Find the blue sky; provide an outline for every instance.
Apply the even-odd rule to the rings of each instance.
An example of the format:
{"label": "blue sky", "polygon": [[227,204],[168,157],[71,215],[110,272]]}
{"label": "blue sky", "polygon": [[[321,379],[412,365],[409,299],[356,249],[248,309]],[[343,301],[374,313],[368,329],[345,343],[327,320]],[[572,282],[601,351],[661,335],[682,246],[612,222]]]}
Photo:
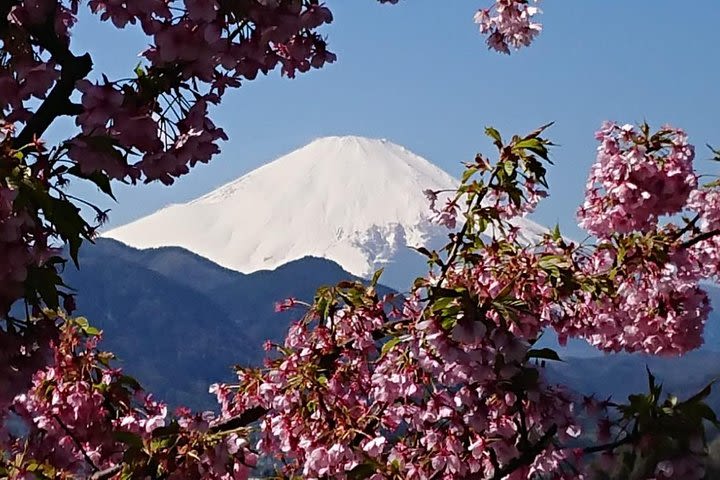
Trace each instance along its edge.
{"label": "blue sky", "polygon": [[[631,122],[669,123],[686,129],[697,146],[701,168],[712,172],[705,143],[720,144],[720,94],[720,72],[715,51],[720,35],[720,3],[716,0],[671,1],[667,0],[610,1],[560,0],[542,3],[544,31],[532,48],[507,56],[489,52],[471,20],[475,10],[491,0],[404,0],[396,6],[380,5],[372,0],[328,0],[336,21],[323,29],[339,62],[291,81],[280,77],[278,71],[227,94],[214,117],[231,138],[222,145],[223,153],[208,166],[200,166],[171,187],[156,185],[117,188],[118,204],[101,202],[112,209],[109,226],[122,224],[170,204],[190,200],[320,136],[351,134],[386,138],[403,145],[459,177],[462,161],[470,160],[477,151],[492,153],[482,131],[491,124],[507,135],[526,132],[548,121],[556,122],[549,135],[559,145],[552,154],[556,165],[550,169],[551,196],[533,217],[546,225],[559,222],[567,235],[583,237],[575,225],[575,211],[580,202],[595,147],[593,133],[604,119]],[[128,76],[146,40],[133,29],[119,32],[91,18],[82,18],[75,31],[73,50],[92,52],[97,69],[114,78]],[[97,195],[82,187],[79,192],[96,200]],[[247,205],[237,205],[239,219]]]}

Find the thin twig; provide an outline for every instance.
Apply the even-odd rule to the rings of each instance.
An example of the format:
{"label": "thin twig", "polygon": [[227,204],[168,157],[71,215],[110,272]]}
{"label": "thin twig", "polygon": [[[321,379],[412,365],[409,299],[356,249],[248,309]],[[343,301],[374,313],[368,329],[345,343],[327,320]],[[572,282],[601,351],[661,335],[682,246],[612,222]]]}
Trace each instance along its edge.
{"label": "thin twig", "polygon": [[96,473],[100,470],[91,458],[90,458],[80,442],[73,434],[73,433],[61,420],[58,415],[53,415],[54,418],[65,432],[70,437],[82,454],[86,461],[91,467]]}

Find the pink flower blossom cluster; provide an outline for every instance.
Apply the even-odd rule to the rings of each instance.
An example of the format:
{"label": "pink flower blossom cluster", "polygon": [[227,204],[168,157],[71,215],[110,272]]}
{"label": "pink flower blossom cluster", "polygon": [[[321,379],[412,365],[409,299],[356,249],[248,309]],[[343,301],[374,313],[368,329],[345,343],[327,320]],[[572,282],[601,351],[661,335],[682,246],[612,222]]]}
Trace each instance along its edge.
{"label": "pink flower blossom cluster", "polygon": [[[582,253],[579,259],[581,275],[596,279],[598,287],[580,293],[568,321],[559,330],[562,336],[580,336],[604,351],[641,351],[653,354],[669,355],[680,354],[699,347],[703,341],[703,327],[710,309],[708,297],[699,282],[717,275],[720,256],[720,243],[715,234],[720,222],[720,196],[714,187],[698,187],[697,175],[693,169],[694,148],[683,131],[667,126],[652,134],[648,126],[620,125],[608,122],[595,134],[601,145],[588,182],[584,204],[579,211],[580,225],[600,239],[595,251]],[[663,226],[659,218],[680,213],[693,214],[697,217],[680,225],[671,218]]]}
{"label": "pink flower blossom cluster", "polygon": [[540,12],[539,8],[530,3],[537,3],[537,0],[496,0],[492,8],[480,9],[475,16],[475,23],[479,25],[481,33],[488,35],[487,43],[489,48],[499,52],[509,54],[510,48],[519,49],[530,45],[542,29],[542,25],[533,19]]}
{"label": "pink flower blossom cluster", "polygon": [[[146,93],[141,77],[134,92],[120,85],[80,85],[84,92],[83,105],[88,116],[80,115],[77,120],[85,133],[74,141],[71,156],[87,170],[101,169],[106,165],[114,177],[137,179],[143,174],[147,181],[158,180],[168,184],[199,162],[205,163],[219,151],[217,140],[227,139],[225,135],[208,117],[208,104],[218,104],[227,87],[238,87],[242,79],[253,80],[260,72],[267,73],[280,64],[283,73],[292,76],[335,60],[335,56],[327,51],[324,40],[312,31],[321,25],[333,20],[328,8],[313,3],[297,2],[290,5],[283,2],[247,2],[243,7],[223,8],[216,1],[184,1],[185,14],[178,20],[170,16],[170,8],[177,8],[176,2],[150,2],[142,7],[122,3],[90,2],[91,8],[119,26],[139,21],[145,32],[153,37],[154,45],[143,54],[150,62],[146,76],[150,78],[170,70],[179,82],[201,82],[211,88],[204,95],[189,91],[195,99],[188,101],[185,94],[173,93],[164,97],[167,110],[179,112],[173,120],[155,108],[161,90]],[[143,159],[131,166],[115,146],[119,146],[121,151],[139,151]],[[92,138],[98,135],[112,139],[115,145],[103,142],[99,146]],[[237,24],[241,16],[245,17],[241,25]]]}
{"label": "pink flower blossom cluster", "polygon": [[[137,478],[152,475],[158,464],[174,479],[200,478],[209,479],[247,479],[256,461],[256,455],[247,450],[247,441],[236,433],[212,439],[205,434],[214,420],[212,413],[194,414],[187,409],[178,409],[174,418],[169,416],[165,405],[144,392],[135,381],[111,366],[112,355],[96,349],[101,335],[92,332],[84,320],[64,322],[59,338],[51,340],[52,360],[48,366],[37,370],[29,387],[18,393],[12,401],[12,409],[15,419],[24,421],[25,434],[19,437],[0,419],[0,448],[9,455],[11,478],[24,478],[30,469],[37,472],[52,472],[56,478],[86,478],[98,471],[111,471],[109,478],[127,472]],[[129,459],[127,439],[131,439],[138,457],[134,462]],[[169,440],[159,443],[161,435],[166,435]]]}
{"label": "pink flower blossom cluster", "polygon": [[720,276],[720,237],[716,234],[720,233],[720,190],[715,184],[706,188],[696,190],[691,194],[688,204],[689,210],[695,214],[697,219],[695,223],[697,237],[701,240],[694,243],[688,249],[694,264],[703,277],[717,281]]}
{"label": "pink flower blossom cluster", "polygon": [[[68,157],[79,165],[84,173],[101,172],[114,179],[172,182],[199,162],[206,162],[219,151],[218,141],[227,137],[208,117],[208,104],[218,104],[227,88],[239,87],[242,80],[251,80],[280,66],[283,74],[292,77],[335,60],[335,55],[328,51],[324,39],[314,30],[333,20],[330,10],[314,1],[276,2],[249,0],[228,5],[214,0],[153,0],[146,2],[129,2],[90,0],[90,9],[119,28],[138,23],[153,43],[143,54],[147,62],[136,69],[137,79],[118,81],[104,80],[97,85],[80,78],[76,88],[82,92],[82,104],[74,107],[67,98],[66,104],[57,106],[60,114],[74,114],[81,133],[68,142]],[[78,1],[26,0],[10,8],[8,14],[9,25],[0,32],[3,49],[0,58],[0,86],[3,92],[0,108],[6,121],[26,122],[38,111],[32,100],[45,99],[52,86],[59,86],[60,70],[79,70],[86,60],[71,54],[70,29],[75,22],[79,5]],[[40,55],[36,44],[53,55]],[[54,16],[56,25],[48,25],[45,20]]]}
{"label": "pink flower blossom cluster", "polygon": [[690,194],[697,187],[697,178],[693,170],[694,148],[688,143],[686,134],[681,130],[667,126],[651,136],[646,125],[639,128],[627,124],[622,126],[608,122],[595,135],[600,142],[596,162],[593,166],[587,184],[586,199],[579,212],[580,224],[592,234],[602,237],[615,233],[644,232],[654,228],[660,216],[676,214],[684,208]]}
{"label": "pink flower blossom cluster", "polygon": [[15,396],[21,394],[30,388],[32,376],[40,369],[44,367],[51,357],[50,342],[55,338],[56,330],[53,321],[33,321],[20,330],[10,322],[5,331],[0,331],[0,425],[2,425],[4,415],[13,403]]}
{"label": "pink flower blossom cluster", "polygon": [[702,346],[704,328],[710,309],[707,293],[697,284],[700,278],[694,270],[683,269],[683,265],[692,266],[692,260],[686,252],[676,252],[670,262],[647,260],[647,252],[640,252],[638,246],[626,253],[628,266],[613,269],[610,265],[618,263],[617,253],[611,244],[606,243],[603,250],[598,252],[585,263],[585,275],[603,277],[613,271],[609,292],[599,294],[595,292],[581,292],[572,314],[559,330],[561,334],[581,337],[602,350],[610,352],[643,352],[655,355],[679,355]]}
{"label": "pink flower blossom cluster", "polygon": [[[60,75],[56,60],[52,58],[45,59],[36,53],[18,30],[0,33],[0,90],[3,94],[0,98],[0,118],[11,124],[15,122],[25,122],[33,115],[29,104],[34,101],[45,99],[48,92]],[[42,1],[25,2],[12,6],[6,13],[10,22],[16,25],[25,25],[31,29],[43,23],[54,14],[55,18],[55,29],[61,37],[63,41],[67,41],[68,18],[72,15],[63,5],[53,1],[41,0]]]}
{"label": "pink flower blossom cluster", "polygon": [[700,231],[704,233],[711,232],[720,228],[720,188],[717,186],[712,186],[708,188],[695,190],[689,196],[687,208],[696,213],[699,218],[699,225]]}
{"label": "pink flower blossom cluster", "polygon": [[141,412],[127,411],[114,411],[107,401],[111,397],[120,404],[125,401],[132,401],[131,391],[123,386],[120,371],[102,367],[102,356],[96,349],[99,336],[83,338],[77,325],[66,325],[59,338],[52,343],[53,358],[48,366],[37,371],[33,376],[31,388],[15,397],[13,407],[15,414],[25,421],[31,433],[21,438],[10,437],[10,443],[4,446],[7,451],[16,452],[22,451],[39,463],[46,463],[60,470],[80,474],[88,474],[94,468],[105,468],[120,461],[122,456],[122,447],[114,438],[114,425],[132,428],[137,424],[141,428],[147,424],[149,433],[154,426],[162,425],[165,407],[146,397],[147,416],[135,416]]}
{"label": "pink flower blossom cluster", "polygon": [[[389,319],[385,313],[391,298],[361,307],[346,306],[327,318],[317,317],[314,328],[303,322],[291,328],[279,359],[270,360],[264,373],[240,370],[240,391],[225,386],[214,388],[226,416],[259,406],[269,410],[262,420],[258,449],[287,461],[286,474],[311,478],[350,478],[354,472],[371,466],[375,478],[457,479],[476,474],[491,476],[521,454],[529,445],[539,441],[548,429],[557,428],[562,439],[577,437],[581,431],[574,422],[572,401],[566,393],[543,382],[536,369],[522,366],[529,345],[499,328],[464,329],[459,325],[448,330],[440,325],[441,316],[424,319],[421,301],[411,299]],[[558,472],[558,478],[575,478],[562,472],[569,452],[550,448],[507,478],[528,478],[535,473]],[[388,321],[410,322],[408,330],[381,349],[376,338],[383,336]],[[527,388],[520,393],[513,385],[527,380]]]}

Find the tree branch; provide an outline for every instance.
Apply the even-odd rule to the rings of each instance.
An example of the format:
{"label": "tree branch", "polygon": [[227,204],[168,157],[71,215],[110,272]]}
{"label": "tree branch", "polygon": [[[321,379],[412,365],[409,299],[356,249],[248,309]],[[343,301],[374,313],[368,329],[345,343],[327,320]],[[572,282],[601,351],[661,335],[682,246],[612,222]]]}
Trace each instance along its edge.
{"label": "tree branch", "polygon": [[95,472],[99,472],[99,468],[97,466],[89,456],[78,439],[74,436],[72,431],[61,420],[58,415],[53,415],[54,418],[61,427],[65,432],[72,440],[73,442],[80,451],[86,461]]}
{"label": "tree branch", "polygon": [[700,242],[711,238],[715,236],[720,235],[720,229],[716,229],[711,231],[703,233],[681,244],[681,248],[688,248]]}
{"label": "tree branch", "polygon": [[604,451],[611,451],[618,447],[626,445],[635,442],[635,435],[630,434],[616,441],[591,447],[587,447],[583,448],[583,452],[587,454],[603,452]]}
{"label": "tree branch", "polygon": [[14,142],[15,148],[20,148],[41,137],[57,117],[64,115],[76,115],[82,111],[82,107],[70,101],[76,82],[86,77],[92,69],[92,60],[88,52],[78,57],[71,53],[67,45],[58,38],[55,32],[55,16],[51,15],[46,20],[44,24],[28,31],[33,41],[40,47],[48,51],[53,59],[61,66],[61,74],[58,80],[47,97],[26,124]]}
{"label": "tree branch", "polygon": [[686,233],[695,227],[695,226],[700,219],[700,214],[696,214],[694,218],[689,221],[682,229],[678,231],[674,237],[674,239],[678,239],[680,238]]}
{"label": "tree branch", "polygon": [[539,441],[529,448],[519,456],[510,461],[500,469],[496,470],[492,480],[501,480],[519,468],[526,465],[530,465],[541,452],[545,449],[552,438],[557,432],[557,426],[552,424],[552,427],[541,437]]}
{"label": "tree branch", "polygon": [[262,418],[268,411],[267,409],[260,407],[255,407],[245,411],[241,414],[222,421],[217,423],[208,429],[208,433],[220,433],[234,430],[248,425]]}

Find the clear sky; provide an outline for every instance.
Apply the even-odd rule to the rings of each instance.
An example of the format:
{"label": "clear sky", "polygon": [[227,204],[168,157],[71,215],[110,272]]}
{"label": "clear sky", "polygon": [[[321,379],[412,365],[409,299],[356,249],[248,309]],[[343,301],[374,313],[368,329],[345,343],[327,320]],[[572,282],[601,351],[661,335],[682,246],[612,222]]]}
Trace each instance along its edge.
{"label": "clear sky", "polygon": [[[559,146],[554,152],[555,166],[550,170],[551,196],[533,217],[542,224],[560,223],[566,233],[577,238],[582,235],[575,225],[575,217],[595,148],[593,133],[604,119],[631,122],[669,123],[686,129],[698,147],[698,159],[705,171],[712,171],[706,143],[720,144],[720,69],[717,52],[720,38],[720,0],[671,1],[667,0],[557,0],[542,2],[544,31],[532,48],[507,56],[488,51],[472,20],[475,9],[492,0],[403,0],[397,5],[379,5],[373,0],[327,0],[336,17],[333,24],[323,29],[339,62],[289,81],[275,72],[227,94],[214,117],[231,138],[222,145],[223,153],[207,166],[200,166],[171,187],[157,185],[117,188],[118,204],[102,203],[112,208],[110,226],[122,224],[169,204],[190,200],[318,137],[349,134],[386,138],[422,155],[457,177],[463,161],[471,160],[476,152],[492,153],[482,131],[486,125],[493,125],[506,135],[526,132],[544,123],[556,121],[549,135]],[[133,30],[118,32],[92,18],[82,18],[75,31],[74,51],[90,50],[98,71],[108,71],[110,78],[127,77],[144,45],[144,38]],[[249,205],[237,205],[238,222]]]}

